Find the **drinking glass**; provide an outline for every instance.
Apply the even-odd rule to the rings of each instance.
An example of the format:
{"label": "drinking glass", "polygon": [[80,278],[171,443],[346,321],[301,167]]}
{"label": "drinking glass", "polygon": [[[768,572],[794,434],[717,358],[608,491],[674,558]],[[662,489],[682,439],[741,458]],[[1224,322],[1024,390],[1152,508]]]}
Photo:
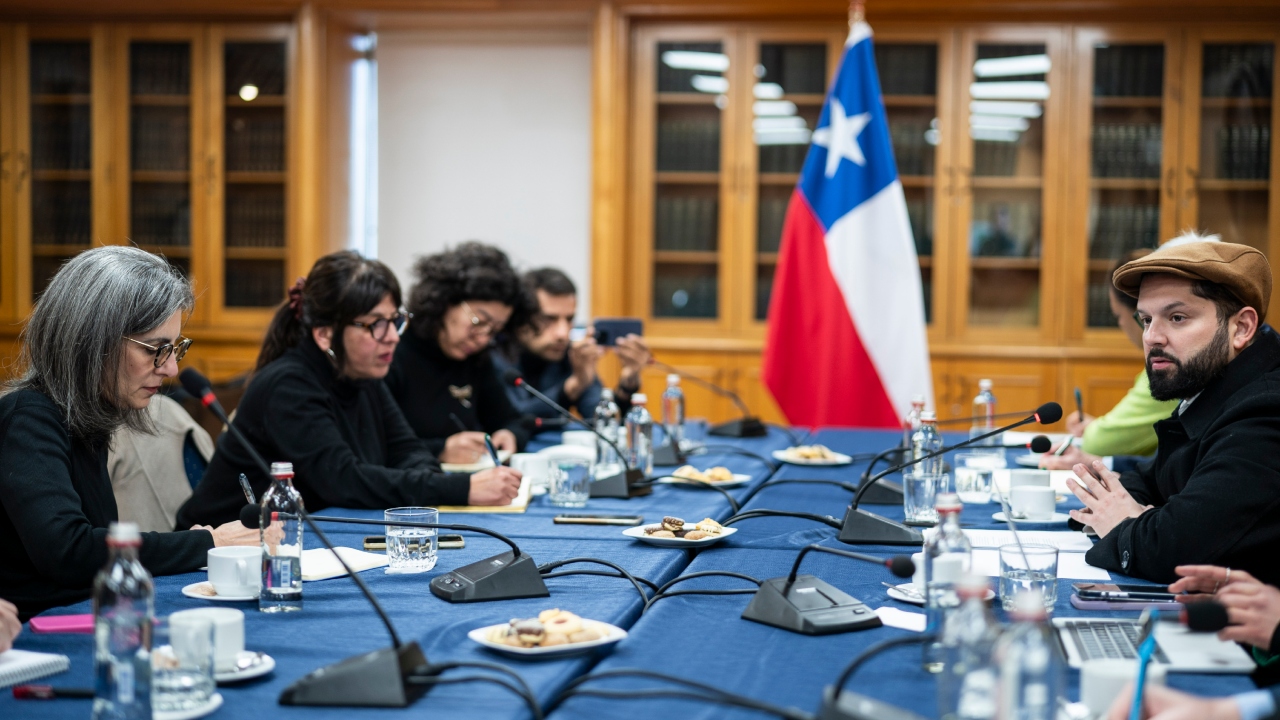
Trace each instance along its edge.
{"label": "drinking glass", "polygon": [[1007,611],[1014,610],[1016,594],[1024,590],[1039,592],[1044,600],[1045,607],[1051,611],[1057,599],[1057,588],[1058,550],[1055,546],[1041,544],[1023,543],[1020,547],[1017,543],[1000,546],[1000,568],[999,594],[1002,606]]}
{"label": "drinking glass", "polygon": [[993,480],[994,470],[1005,466],[1003,451],[998,455],[987,450],[956,454],[954,466],[956,489],[961,501],[966,504],[985,504],[990,502]]}
{"label": "drinking glass", "polygon": [[188,616],[176,619],[159,618],[153,627],[151,659],[152,674],[151,697],[153,712],[186,712],[205,706],[214,692],[214,625],[208,618]]}
{"label": "drinking glass", "polygon": [[947,473],[905,474],[903,478],[905,523],[909,525],[937,525],[938,519],[935,504],[936,496],[940,490],[948,487],[950,478]]}
{"label": "drinking glass", "polygon": [[[387,573],[408,574],[424,572],[433,569],[437,561],[438,535],[436,528],[399,527],[389,525],[385,527],[386,543],[386,551],[389,562]],[[384,510],[384,521],[428,523],[439,523],[438,509],[425,507],[401,507]]]}
{"label": "drinking glass", "polygon": [[590,493],[590,487],[592,480],[592,462],[582,458],[561,457],[554,460],[553,464],[548,496],[551,505],[559,507],[579,508],[586,506]]}

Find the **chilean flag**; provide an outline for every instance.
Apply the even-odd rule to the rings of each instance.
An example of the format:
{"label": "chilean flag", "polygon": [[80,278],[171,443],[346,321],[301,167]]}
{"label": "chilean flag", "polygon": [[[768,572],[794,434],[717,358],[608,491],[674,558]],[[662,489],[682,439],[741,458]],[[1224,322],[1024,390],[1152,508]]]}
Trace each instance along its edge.
{"label": "chilean flag", "polygon": [[898,178],[876,69],[869,24],[857,21],[852,28],[839,69],[822,111],[798,184],[789,202],[768,316],[768,331],[763,360],[763,379],[791,423],[804,426],[831,425],[900,428],[913,395],[922,394],[932,404],[931,375],[918,264],[902,186]]}

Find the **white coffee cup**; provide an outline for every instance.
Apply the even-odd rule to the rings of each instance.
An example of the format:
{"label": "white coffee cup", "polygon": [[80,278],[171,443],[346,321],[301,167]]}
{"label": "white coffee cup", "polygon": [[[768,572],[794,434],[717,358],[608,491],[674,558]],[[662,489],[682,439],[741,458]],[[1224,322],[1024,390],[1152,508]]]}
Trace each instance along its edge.
{"label": "white coffee cup", "polygon": [[261,555],[261,548],[256,546],[227,546],[210,549],[207,556],[208,578],[218,595],[230,597],[240,597],[257,596],[260,591],[262,566]]}
{"label": "white coffee cup", "polygon": [[1056,507],[1056,499],[1054,491],[1050,487],[1032,486],[1016,486],[1011,489],[1009,504],[1015,519],[1022,518],[1033,520],[1047,520],[1053,517]]}
{"label": "white coffee cup", "polygon": [[545,490],[550,482],[550,460],[545,456],[534,453],[518,453],[511,456],[510,463],[511,467],[521,472],[523,476],[529,478],[531,489],[535,491],[541,489]]}
{"label": "white coffee cup", "polygon": [[586,430],[567,430],[562,433],[562,444],[586,447],[596,450],[598,439],[594,432]]}
{"label": "white coffee cup", "polygon": [[235,668],[239,654],[244,651],[244,613],[240,610],[232,608],[198,608],[172,613],[169,617],[170,626],[180,626],[185,622],[199,620],[212,622],[214,630],[214,662],[217,672],[227,672]]}
{"label": "white coffee cup", "polygon": [[[1113,659],[1094,659],[1083,662],[1080,684],[1081,690],[1080,701],[1088,707],[1093,716],[1099,718],[1104,717],[1113,702],[1127,684],[1135,679],[1137,667],[1133,660]],[[1163,686],[1165,682],[1166,670],[1165,666],[1152,661],[1147,668],[1146,683]]]}
{"label": "white coffee cup", "polygon": [[1037,486],[1050,487],[1050,474],[1048,470],[1015,469],[1010,472],[1010,488],[1014,488],[1024,486]]}
{"label": "white coffee cup", "polygon": [[911,584],[914,590],[923,595],[924,591],[924,552],[913,553],[911,557],[914,565],[914,570],[911,581]]}

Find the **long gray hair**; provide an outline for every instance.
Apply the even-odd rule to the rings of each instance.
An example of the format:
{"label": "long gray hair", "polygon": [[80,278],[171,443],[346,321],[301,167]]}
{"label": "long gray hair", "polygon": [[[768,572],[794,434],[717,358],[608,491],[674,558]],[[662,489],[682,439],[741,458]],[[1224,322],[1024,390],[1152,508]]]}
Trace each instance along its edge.
{"label": "long gray hair", "polygon": [[195,302],[190,282],[162,258],[132,246],[102,246],[82,252],[61,267],[39,299],[22,334],[21,362],[26,372],[9,385],[10,389],[33,388],[46,394],[60,407],[71,433],[78,438],[101,441],[122,425],[144,432],[153,432],[145,410],[135,410],[120,397],[119,374],[124,352],[124,337],[156,329],[176,311],[191,311]]}

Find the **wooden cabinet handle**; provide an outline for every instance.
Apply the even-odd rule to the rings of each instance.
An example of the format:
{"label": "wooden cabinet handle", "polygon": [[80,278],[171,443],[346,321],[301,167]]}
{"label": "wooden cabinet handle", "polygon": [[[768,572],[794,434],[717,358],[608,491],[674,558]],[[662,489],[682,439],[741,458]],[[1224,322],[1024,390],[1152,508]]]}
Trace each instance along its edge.
{"label": "wooden cabinet handle", "polygon": [[15,193],[20,193],[29,171],[29,155],[24,151],[17,154],[19,170],[15,183]]}
{"label": "wooden cabinet handle", "polygon": [[1165,188],[1166,195],[1171,202],[1175,199],[1175,190],[1174,185],[1176,177],[1175,171],[1173,167],[1169,167],[1166,173]]}
{"label": "wooden cabinet handle", "polygon": [[206,157],[206,194],[213,195],[217,182],[217,168],[216,159],[212,154]]}
{"label": "wooden cabinet handle", "polygon": [[1187,166],[1186,170],[1189,180],[1187,190],[1185,194],[1185,200],[1189,202],[1191,200],[1195,197],[1198,191],[1198,170]]}
{"label": "wooden cabinet handle", "polygon": [[4,151],[0,153],[0,181],[8,181],[9,177],[8,160],[9,160],[10,152]]}

